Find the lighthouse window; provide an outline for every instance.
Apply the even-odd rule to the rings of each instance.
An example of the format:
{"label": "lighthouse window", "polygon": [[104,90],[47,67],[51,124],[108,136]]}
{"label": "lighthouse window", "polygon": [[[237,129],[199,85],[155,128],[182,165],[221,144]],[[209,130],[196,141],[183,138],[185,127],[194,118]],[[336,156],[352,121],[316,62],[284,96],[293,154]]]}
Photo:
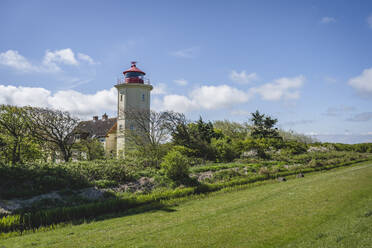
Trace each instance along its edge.
{"label": "lighthouse window", "polygon": [[144,103],[145,99],[145,94],[142,94],[142,100]]}
{"label": "lighthouse window", "polygon": [[120,101],[123,101],[123,95],[120,95]]}
{"label": "lighthouse window", "polygon": [[125,75],[126,78],[134,77],[138,77],[142,76],[142,74],[138,72],[127,72]]}

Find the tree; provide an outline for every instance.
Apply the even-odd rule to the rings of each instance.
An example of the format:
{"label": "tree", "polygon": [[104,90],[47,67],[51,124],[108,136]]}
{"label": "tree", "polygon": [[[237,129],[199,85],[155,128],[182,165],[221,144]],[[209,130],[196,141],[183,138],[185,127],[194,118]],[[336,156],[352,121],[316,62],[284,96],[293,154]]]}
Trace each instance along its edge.
{"label": "tree", "polygon": [[166,154],[167,150],[163,149],[163,144],[171,140],[171,133],[174,128],[175,123],[178,123],[178,119],[182,118],[181,114],[173,112],[159,112],[153,111],[132,109],[125,112],[126,119],[133,123],[133,130],[128,129],[124,130],[126,139],[130,142],[129,147],[135,149],[135,153],[141,153],[138,155],[143,158],[147,158],[151,164],[155,164],[157,166],[162,157]]}
{"label": "tree", "polygon": [[173,141],[175,145],[179,145],[184,146],[191,149],[195,151],[195,155],[198,157],[209,160],[215,160],[215,151],[211,145],[211,141],[213,138],[218,139],[224,135],[215,131],[212,122],[204,122],[200,116],[199,120],[194,123],[179,123],[177,127],[173,130],[172,135]]}
{"label": "tree", "polygon": [[[5,143],[8,145],[2,148],[6,155],[13,165],[17,163],[21,162],[21,155],[22,149],[29,134],[27,127],[28,125],[26,115],[27,114],[24,108],[8,105],[0,105],[0,127],[1,143]],[[5,148],[10,148],[7,152]]]}
{"label": "tree", "polygon": [[251,135],[254,138],[280,138],[279,134],[278,129],[274,127],[278,120],[274,119],[269,116],[265,116],[265,114],[261,114],[257,109],[255,113],[251,113],[251,119],[250,119],[253,124],[252,128]]}
{"label": "tree", "polygon": [[29,114],[30,121],[29,122],[29,128],[35,137],[37,137],[40,141],[47,142],[59,149],[62,156],[66,163],[71,158],[72,152],[72,148],[75,142],[74,135],[74,131],[78,124],[78,118],[72,117],[70,113],[59,110],[55,110],[44,108],[40,108],[28,107],[27,110]]}
{"label": "tree", "polygon": [[217,139],[212,139],[211,145],[213,148],[216,154],[216,158],[217,162],[230,162],[237,157],[238,157],[238,154],[234,149],[231,139],[224,137],[225,138]]}
{"label": "tree", "polygon": [[88,138],[86,139],[81,139],[80,142],[76,142],[74,146],[74,149],[76,149],[86,154],[86,159],[90,160],[103,159],[105,158],[105,153],[104,148],[102,144],[98,139],[94,138]]}
{"label": "tree", "polygon": [[228,120],[224,120],[222,121],[218,120],[213,122],[213,125],[215,129],[220,130],[224,136],[227,136],[233,139],[244,139],[249,135],[251,128],[247,123],[241,123],[233,122]]}

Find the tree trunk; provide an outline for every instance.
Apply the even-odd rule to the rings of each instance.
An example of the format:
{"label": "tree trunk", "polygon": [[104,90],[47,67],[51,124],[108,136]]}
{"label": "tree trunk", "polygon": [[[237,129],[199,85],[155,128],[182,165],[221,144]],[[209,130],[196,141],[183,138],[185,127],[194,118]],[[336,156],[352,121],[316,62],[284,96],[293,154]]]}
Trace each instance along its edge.
{"label": "tree trunk", "polygon": [[63,144],[59,144],[60,150],[62,154],[65,161],[66,162],[68,162],[71,155],[70,154],[67,150],[65,146]]}
{"label": "tree trunk", "polygon": [[21,142],[19,142],[17,146],[17,152],[16,156],[17,162],[21,162]]}
{"label": "tree trunk", "polygon": [[17,153],[17,147],[18,145],[16,141],[13,146],[12,153],[12,165],[15,165],[17,161],[16,155]]}

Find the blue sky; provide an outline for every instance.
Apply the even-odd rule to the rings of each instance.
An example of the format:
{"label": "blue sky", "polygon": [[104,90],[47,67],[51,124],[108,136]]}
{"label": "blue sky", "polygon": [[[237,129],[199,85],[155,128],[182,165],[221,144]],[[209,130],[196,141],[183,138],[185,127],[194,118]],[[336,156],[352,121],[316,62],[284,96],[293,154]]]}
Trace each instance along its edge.
{"label": "blue sky", "polygon": [[49,107],[68,110],[84,119],[107,112],[111,117],[116,112],[116,91],[113,87],[121,73],[130,66],[130,61],[138,61],[138,67],[142,69],[155,87],[152,96],[152,108],[156,110],[170,109],[183,112],[192,120],[200,116],[208,120],[226,119],[240,122],[249,120],[249,113],[257,109],[278,118],[280,128],[307,134],[316,134],[322,140],[349,142],[372,141],[372,1],[366,1],[34,1],[4,1],[0,2],[0,103]]}

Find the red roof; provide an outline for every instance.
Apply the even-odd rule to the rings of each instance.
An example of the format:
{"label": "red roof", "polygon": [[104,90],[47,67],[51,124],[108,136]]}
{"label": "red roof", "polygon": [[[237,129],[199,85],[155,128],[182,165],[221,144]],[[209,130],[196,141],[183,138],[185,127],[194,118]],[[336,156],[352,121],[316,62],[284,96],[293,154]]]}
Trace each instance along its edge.
{"label": "red roof", "polygon": [[146,73],[140,70],[140,69],[136,67],[136,62],[132,62],[132,64],[131,68],[123,72],[123,74],[126,74],[128,72],[138,72],[143,74],[144,76],[145,74]]}

